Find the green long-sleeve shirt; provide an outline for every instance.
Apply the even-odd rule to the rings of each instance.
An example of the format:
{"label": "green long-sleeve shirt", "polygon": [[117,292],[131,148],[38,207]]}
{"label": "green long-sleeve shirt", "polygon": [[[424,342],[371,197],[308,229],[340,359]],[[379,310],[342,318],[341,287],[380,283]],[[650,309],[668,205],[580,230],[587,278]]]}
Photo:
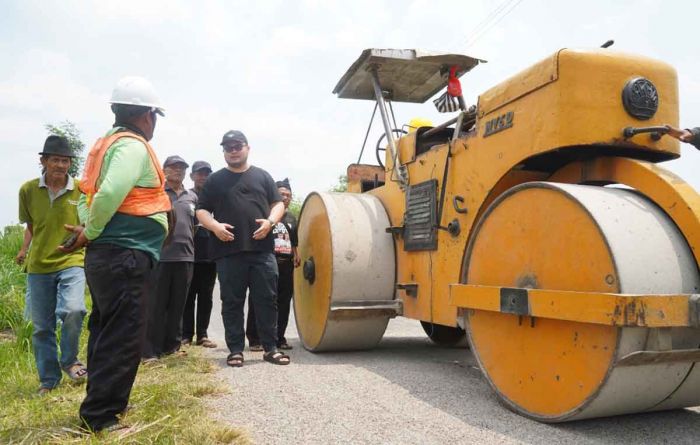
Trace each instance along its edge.
{"label": "green long-sleeve shirt", "polygon": [[[124,137],[117,140],[106,152],[97,184],[98,191],[93,195],[91,204],[88,209],[84,197],[79,205],[80,219],[85,221],[85,237],[95,243],[108,243],[130,248],[145,250],[157,260],[159,256],[160,248],[168,228],[167,218],[164,212],[144,217],[128,215],[117,212],[128,193],[135,187],[155,187],[161,184],[145,145],[135,138]],[[125,129],[116,127],[107,132],[106,137]]]}

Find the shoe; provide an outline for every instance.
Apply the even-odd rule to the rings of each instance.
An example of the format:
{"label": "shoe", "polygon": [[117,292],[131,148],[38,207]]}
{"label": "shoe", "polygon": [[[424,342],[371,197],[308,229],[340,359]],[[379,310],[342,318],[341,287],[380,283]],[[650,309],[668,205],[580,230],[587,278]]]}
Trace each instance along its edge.
{"label": "shoe", "polygon": [[192,340],[190,339],[184,339],[181,341],[181,345],[184,346],[190,346],[192,344]]}
{"label": "shoe", "polygon": [[214,342],[210,340],[206,337],[201,337],[203,338],[198,338],[195,344],[206,348],[215,348],[218,346]]}
{"label": "shoe", "polygon": [[163,357],[167,357],[171,356],[176,357],[185,357],[188,355],[187,351],[181,349],[177,349],[179,350],[176,350],[163,354]]}
{"label": "shoe", "polygon": [[69,378],[75,382],[80,382],[86,379],[88,371],[86,367],[80,362],[77,362],[72,365],[68,367],[63,369]]}
{"label": "shoe", "polygon": [[39,396],[44,396],[50,393],[53,389],[54,388],[40,387],[36,394]]}
{"label": "shoe", "polygon": [[279,351],[268,351],[263,354],[263,359],[268,362],[277,365],[289,365],[290,361],[290,357],[286,354]]}
{"label": "shoe", "polygon": [[141,359],[141,364],[144,365],[151,365],[156,363],[160,360],[156,357],[147,357]]}
{"label": "shoe", "polygon": [[252,352],[259,352],[264,350],[261,344],[252,344],[254,345],[249,345],[249,350]]}

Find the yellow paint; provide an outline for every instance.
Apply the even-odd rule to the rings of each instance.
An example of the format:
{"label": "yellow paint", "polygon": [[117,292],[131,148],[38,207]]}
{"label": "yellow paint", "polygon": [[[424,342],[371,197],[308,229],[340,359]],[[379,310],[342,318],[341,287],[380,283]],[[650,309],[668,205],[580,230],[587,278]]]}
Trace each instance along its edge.
{"label": "yellow paint", "polygon": [[[297,326],[300,332],[300,336],[306,347],[310,349],[316,348],[321,340],[326,326],[330,305],[332,282],[333,258],[331,244],[331,236],[330,225],[326,208],[320,196],[312,193],[305,201],[303,209],[303,215],[299,222],[298,231],[299,238],[304,240],[299,246],[299,254],[302,259],[302,267],[296,268],[294,278],[294,307]],[[315,280],[312,285],[303,276],[303,263],[312,257],[315,264]]]}
{"label": "yellow paint", "polygon": [[700,264],[700,194],[678,176],[655,164],[638,160],[623,158],[600,157],[587,162],[578,162],[570,164],[554,173],[548,180],[554,182],[583,183],[598,182],[623,184],[640,191],[663,209],[673,220],[684,235],[698,264]]}
{"label": "yellow paint", "polygon": [[[689,312],[691,302],[689,295],[636,295],[609,293],[535,289],[529,289],[528,293],[529,315],[534,317],[599,324],[612,326],[647,327],[655,328],[666,327],[692,327]],[[451,303],[457,307],[496,312],[501,312],[500,298],[502,286],[493,286],[454,284],[449,286]]]}
{"label": "yellow paint", "polygon": [[[645,133],[626,140],[621,136],[624,127],[678,125],[678,89],[676,71],[667,64],[647,58],[605,50],[584,51],[564,49],[480,95],[475,132],[417,155],[415,131],[398,141],[399,162],[407,168],[411,185],[434,179],[438,181],[438,198],[445,187],[444,211],[439,224],[446,227],[451,220],[458,220],[462,231],[456,236],[438,230],[438,247],[436,251],[404,252],[402,237],[396,237],[396,283],[417,283],[419,295],[412,297],[399,290],[405,317],[451,326],[457,325],[458,309],[450,300],[450,285],[461,283],[487,286],[534,287],[531,311],[543,315],[534,319],[496,312],[495,300],[480,299],[480,310],[466,310],[474,350],[493,387],[508,401],[539,417],[561,417],[593,398],[612,364],[618,341],[620,319],[611,315],[606,326],[598,321],[611,304],[626,305],[632,302],[619,294],[614,264],[604,239],[585,211],[564,195],[548,189],[530,189],[502,202],[472,240],[471,264],[465,256],[479,220],[488,212],[488,206],[512,186],[534,180],[571,183],[622,183],[638,190],[664,209],[682,231],[700,264],[700,197],[688,184],[652,163],[680,156],[679,142],[667,136],[655,142]],[[309,287],[298,268],[295,277],[295,309],[302,339],[310,347],[319,341],[328,318],[332,261],[328,218],[320,198],[312,195],[304,206],[299,229],[302,261],[313,255],[318,265],[316,283]],[[644,77],[654,82],[659,94],[659,109],[651,119],[640,122],[624,110],[621,98],[622,87],[633,77]],[[392,226],[402,226],[405,209],[405,193],[397,182],[392,160],[387,150],[385,185],[370,191],[382,201]],[[649,325],[662,326],[660,312],[678,327],[687,311],[682,295],[645,301]],[[484,138],[486,122],[513,112],[513,126]],[[548,294],[548,290],[576,291],[591,307],[589,312],[576,311],[582,304]],[[463,198],[467,214],[457,213],[452,204],[455,195]],[[448,176],[442,183],[447,153],[451,154]],[[351,182],[352,191],[359,191],[359,181]],[[462,296],[476,301],[477,293]],[[573,236],[566,227],[577,227]],[[502,217],[490,218],[502,211]],[[591,158],[585,162],[570,161]]]}
{"label": "yellow paint", "polygon": [[[463,228],[459,236],[453,237],[441,230],[438,235],[438,250],[431,252],[404,252],[401,238],[397,238],[397,283],[418,282],[418,298],[407,297],[401,292],[406,317],[456,326],[457,311],[449,302],[449,284],[460,282],[462,275],[462,257],[474,223],[492,201],[509,187],[527,181],[544,179],[552,173],[520,167],[528,158],[555,153],[562,147],[578,146],[580,151],[593,150],[594,146],[607,145],[611,151],[620,146],[628,147],[628,155],[646,158],[653,156],[671,158],[679,155],[679,143],[667,136],[654,143],[646,134],[636,136],[628,143],[621,138],[624,127],[668,124],[677,125],[678,119],[677,81],[675,71],[666,64],[646,58],[604,50],[581,51],[562,50],[480,96],[477,132],[454,142],[447,181],[444,212],[440,225],[445,226],[455,218]],[[408,169],[411,185],[435,178],[441,188],[448,144],[437,146],[425,153],[415,155],[415,132],[399,140],[399,159]],[[627,81],[635,76],[643,76],[653,81],[659,92],[660,106],[655,116],[647,121],[640,121],[626,114],[621,99],[621,91]],[[392,225],[401,225],[405,208],[405,195],[397,183],[388,180],[393,173],[392,159],[387,153],[387,184],[369,192],[378,196],[387,209]],[[509,111],[514,111],[513,127],[484,138],[484,128],[487,121]],[[463,196],[468,214],[458,214],[451,205],[455,195]],[[561,182],[577,182],[573,179]]]}
{"label": "yellow paint", "polygon": [[[528,189],[509,196],[491,211],[477,230],[468,263],[467,282],[481,285],[602,292],[619,292],[617,280],[605,277],[616,277],[614,262],[608,246],[597,225],[585,209],[564,193],[549,189]],[[505,398],[527,412],[539,416],[557,416],[579,407],[598,390],[612,364],[618,337],[618,329],[610,326],[537,318],[532,325],[531,318],[488,311],[468,311],[469,332],[475,355],[487,373],[489,380]]]}

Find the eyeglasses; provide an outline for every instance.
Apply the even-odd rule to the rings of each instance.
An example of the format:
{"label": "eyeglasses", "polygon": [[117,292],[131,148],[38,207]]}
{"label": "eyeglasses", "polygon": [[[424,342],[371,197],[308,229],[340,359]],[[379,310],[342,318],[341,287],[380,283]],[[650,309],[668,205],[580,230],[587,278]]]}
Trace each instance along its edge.
{"label": "eyeglasses", "polygon": [[227,144],[223,146],[223,150],[228,153],[240,151],[246,146],[246,144],[240,143],[236,143],[234,144]]}

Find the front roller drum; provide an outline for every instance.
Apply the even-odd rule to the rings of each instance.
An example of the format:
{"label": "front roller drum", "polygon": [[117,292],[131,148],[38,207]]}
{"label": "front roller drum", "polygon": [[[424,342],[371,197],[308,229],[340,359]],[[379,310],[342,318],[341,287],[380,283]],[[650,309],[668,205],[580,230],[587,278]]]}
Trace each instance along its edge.
{"label": "front roller drum", "polygon": [[[463,282],[488,286],[636,294],[698,294],[700,287],[698,267],[683,235],[659,207],[634,191],[590,186],[547,183],[529,183],[512,188],[492,204],[476,227],[465,256]],[[662,363],[624,360],[632,354],[641,351],[693,350],[700,347],[700,328],[661,328],[625,327],[532,317],[510,313],[465,309],[466,330],[474,353],[488,381],[507,406],[519,413],[540,421],[555,422],[700,405],[700,364],[684,359]]]}
{"label": "front roller drum", "polygon": [[400,312],[399,300],[395,300],[395,250],[393,237],[385,231],[391,225],[382,203],[374,195],[349,193],[312,193],[305,200],[299,222],[299,252],[303,266],[296,269],[294,279],[294,310],[298,330],[303,346],[312,352],[368,349],[377,345],[383,336],[390,318]]}

